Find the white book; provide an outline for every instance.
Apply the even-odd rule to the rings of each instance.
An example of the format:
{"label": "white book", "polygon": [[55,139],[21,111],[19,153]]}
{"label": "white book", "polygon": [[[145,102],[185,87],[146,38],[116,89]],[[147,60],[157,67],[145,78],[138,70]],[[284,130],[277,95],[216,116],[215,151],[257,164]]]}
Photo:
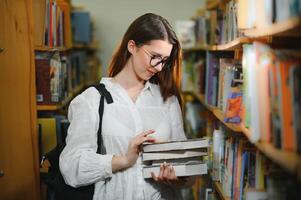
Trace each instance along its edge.
{"label": "white book", "polygon": [[202,138],[200,139],[191,139],[180,141],[172,141],[160,143],[147,143],[143,144],[143,152],[156,152],[165,151],[180,150],[195,149],[204,148],[208,148],[209,146],[209,139],[207,138]]}
{"label": "white book", "polygon": [[208,153],[202,149],[196,149],[192,150],[183,150],[175,151],[157,152],[143,153],[142,156],[142,160],[145,161],[159,160],[166,159],[171,159],[186,158],[190,158],[195,157],[204,156],[208,155]]}
{"label": "white book", "polygon": [[198,163],[202,160],[201,159],[200,157],[194,157],[190,158],[186,158],[170,159],[166,159],[156,160],[150,161],[150,165],[155,166],[157,166],[165,163],[173,165],[186,164]]}
{"label": "white book", "polygon": [[[193,176],[198,175],[207,174],[207,164],[205,163],[195,163],[195,164],[177,165],[173,165],[173,167],[175,171],[175,175],[179,177],[184,176]],[[154,172],[155,175],[158,176],[160,171],[160,166],[148,166],[143,168],[143,177],[146,178],[151,178],[151,172]]]}

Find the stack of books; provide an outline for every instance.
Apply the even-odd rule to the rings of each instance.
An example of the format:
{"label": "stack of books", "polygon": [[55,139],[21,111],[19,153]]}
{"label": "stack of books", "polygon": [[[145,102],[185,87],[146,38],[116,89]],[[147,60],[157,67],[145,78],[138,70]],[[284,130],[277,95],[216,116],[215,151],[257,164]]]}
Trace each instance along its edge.
{"label": "stack of books", "polygon": [[172,165],[175,171],[176,176],[191,176],[198,175],[207,174],[207,164],[202,161],[202,157],[208,155],[209,142],[208,138],[203,138],[199,139],[190,139],[182,141],[172,141],[160,143],[147,143],[143,144],[142,158],[144,165],[143,170],[143,174],[144,178],[151,178],[151,172],[154,172],[155,175],[158,175],[160,171],[160,166],[165,162]]}

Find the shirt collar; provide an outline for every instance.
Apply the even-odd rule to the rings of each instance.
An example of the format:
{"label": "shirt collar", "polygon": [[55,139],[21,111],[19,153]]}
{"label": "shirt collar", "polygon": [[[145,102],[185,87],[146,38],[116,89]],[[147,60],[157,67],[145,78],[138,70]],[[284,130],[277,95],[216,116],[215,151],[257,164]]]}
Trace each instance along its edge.
{"label": "shirt collar", "polygon": [[153,89],[154,85],[148,81],[146,81],[143,91],[148,90],[150,91],[153,96],[154,94],[154,87]]}
{"label": "shirt collar", "polygon": [[[145,85],[143,89],[143,91],[149,90],[153,96],[154,94],[154,84],[150,83],[150,81],[146,81]],[[102,77],[101,81],[100,82],[105,84],[110,87],[114,86],[113,85],[112,81],[111,83],[112,77]]]}

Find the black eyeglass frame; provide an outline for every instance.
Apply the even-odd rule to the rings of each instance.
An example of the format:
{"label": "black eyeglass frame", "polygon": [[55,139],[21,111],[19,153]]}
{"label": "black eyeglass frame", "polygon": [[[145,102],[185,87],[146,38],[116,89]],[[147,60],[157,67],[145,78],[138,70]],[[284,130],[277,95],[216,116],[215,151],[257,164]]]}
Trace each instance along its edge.
{"label": "black eyeglass frame", "polygon": [[[162,70],[164,70],[168,68],[168,63],[170,59],[171,58],[168,58],[164,60],[163,59],[162,57],[157,55],[153,55],[142,47],[141,47],[146,54],[148,54],[148,55],[150,58],[150,65],[155,68],[160,64],[162,64]],[[151,62],[155,59],[158,59],[158,58],[161,60],[155,63],[153,63]]]}

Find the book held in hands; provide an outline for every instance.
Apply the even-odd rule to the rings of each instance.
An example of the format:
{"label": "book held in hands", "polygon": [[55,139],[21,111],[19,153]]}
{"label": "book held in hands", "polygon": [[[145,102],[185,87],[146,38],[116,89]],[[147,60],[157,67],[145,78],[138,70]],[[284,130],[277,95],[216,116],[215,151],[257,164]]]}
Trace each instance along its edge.
{"label": "book held in hands", "polygon": [[146,143],[142,145],[143,151],[142,156],[142,160],[144,164],[143,170],[143,174],[144,178],[151,178],[151,171],[158,175],[160,171],[160,166],[165,162],[173,166],[176,176],[191,176],[198,175],[207,174],[207,164],[202,161],[202,157],[208,155],[209,139],[207,138],[202,138],[198,139],[191,139],[180,141],[172,141],[156,143]]}

